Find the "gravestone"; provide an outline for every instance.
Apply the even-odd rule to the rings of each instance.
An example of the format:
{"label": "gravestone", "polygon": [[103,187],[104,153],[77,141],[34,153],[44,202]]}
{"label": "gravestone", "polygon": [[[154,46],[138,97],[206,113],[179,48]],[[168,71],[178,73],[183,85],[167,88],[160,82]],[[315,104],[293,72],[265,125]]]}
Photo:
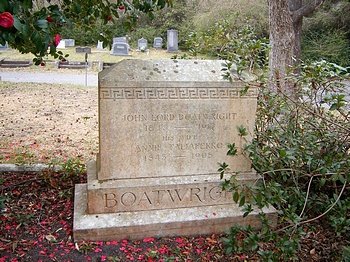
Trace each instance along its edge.
{"label": "gravestone", "polygon": [[86,46],[84,47],[77,47],[76,49],[76,53],[86,53],[91,54],[91,48]]}
{"label": "gravestone", "polygon": [[103,50],[104,49],[103,46],[103,41],[98,40],[97,49],[98,50]]}
{"label": "gravestone", "polygon": [[172,29],[167,31],[167,52],[174,52],[174,53],[178,52],[178,31]]}
{"label": "gravestone", "polygon": [[74,47],[75,45],[75,39],[61,39],[65,41],[65,46],[68,47]]}
{"label": "gravestone", "polygon": [[138,51],[146,52],[148,49],[148,43],[147,39],[142,38],[138,40]]}
{"label": "gravestone", "polygon": [[[75,241],[88,240],[120,240],[125,238],[140,239],[147,237],[157,237],[199,235],[224,232],[236,224],[260,226],[257,210],[244,218],[240,207],[233,202],[232,193],[221,190],[217,162],[227,162],[232,169],[241,172],[237,179],[244,183],[255,181],[259,178],[252,170],[250,161],[242,153],[235,157],[227,156],[227,143],[235,143],[239,147],[243,142],[236,129],[237,126],[244,126],[250,135],[245,138],[250,141],[254,126],[258,90],[252,87],[245,95],[240,93],[244,83],[224,81],[221,75],[221,61],[197,60],[134,60],[128,59],[120,62],[99,73],[99,153],[96,161],[88,163],[88,183],[76,185],[75,192],[74,223],[73,229]],[[264,210],[267,218],[276,223],[276,213],[272,207]]]}
{"label": "gravestone", "polygon": [[127,41],[126,37],[116,37],[114,38],[113,39],[113,43],[118,43],[116,42],[123,43],[127,43]]}
{"label": "gravestone", "polygon": [[162,43],[163,41],[161,37],[155,37],[154,40],[153,47],[156,48],[162,48]]}
{"label": "gravestone", "polygon": [[56,48],[59,49],[65,49],[66,47],[65,39],[64,41],[62,38]]}
{"label": "gravestone", "polygon": [[112,46],[111,52],[110,53],[111,55],[122,56],[129,56],[129,45],[127,43],[119,42],[114,42]]}
{"label": "gravestone", "polygon": [[5,42],[5,45],[1,45],[0,43],[0,50],[8,50],[8,44],[9,43]]}

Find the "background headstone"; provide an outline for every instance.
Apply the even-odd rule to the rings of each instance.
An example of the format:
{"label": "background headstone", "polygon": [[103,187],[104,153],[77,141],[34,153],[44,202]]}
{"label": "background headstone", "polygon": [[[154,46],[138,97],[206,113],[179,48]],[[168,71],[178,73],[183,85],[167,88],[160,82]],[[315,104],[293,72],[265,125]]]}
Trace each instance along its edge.
{"label": "background headstone", "polygon": [[163,41],[161,37],[155,37],[154,40],[153,47],[156,48],[162,48]]}
{"label": "background headstone", "polygon": [[59,49],[65,49],[66,48],[65,41],[66,40],[61,39],[59,43],[56,48]]}
{"label": "background headstone", "polygon": [[65,47],[74,47],[75,45],[75,40],[73,39],[62,39],[61,42],[62,40],[65,41]]}
{"label": "background headstone", "polygon": [[167,31],[167,52],[178,52],[178,31],[172,29]]}
{"label": "background headstone", "polygon": [[77,47],[76,49],[76,53],[86,53],[91,54],[91,47],[87,47],[88,46],[84,47]]}
{"label": "background headstone", "polygon": [[99,50],[103,50],[104,49],[103,46],[103,41],[98,40],[97,49]]}
{"label": "background headstone", "polygon": [[8,44],[9,43],[5,42],[5,45],[1,45],[0,43],[0,50],[7,50],[8,48]]}
{"label": "background headstone", "polygon": [[[221,190],[217,162],[225,162],[236,171],[241,171],[237,179],[244,183],[256,181],[258,177],[251,169],[251,161],[240,152],[237,157],[227,156],[227,143],[234,143],[239,147],[246,143],[238,134],[236,126],[244,126],[250,134],[244,139],[251,140],[254,125],[258,91],[253,87],[243,94],[239,91],[245,86],[239,82],[223,81],[221,70],[222,61],[194,60],[139,60],[127,59],[99,73],[99,153],[96,162],[89,163],[87,185],[77,185],[75,195],[74,228],[74,240],[107,240],[128,238],[135,239],[154,237],[198,235],[224,232],[235,224],[259,226],[258,210],[244,218],[240,207],[233,202],[232,193]],[[276,223],[276,213],[272,207],[264,210],[266,217]]]}
{"label": "background headstone", "polygon": [[116,37],[114,38],[113,39],[113,43],[118,43],[116,42],[121,43],[127,43],[127,41],[126,37]]}
{"label": "background headstone", "polygon": [[142,38],[138,40],[138,51],[141,51],[146,52],[148,49],[148,43],[147,39]]}
{"label": "background headstone", "polygon": [[129,46],[128,44],[123,42],[118,42],[118,41],[113,43],[112,48],[110,53],[111,55],[124,56],[129,56]]}

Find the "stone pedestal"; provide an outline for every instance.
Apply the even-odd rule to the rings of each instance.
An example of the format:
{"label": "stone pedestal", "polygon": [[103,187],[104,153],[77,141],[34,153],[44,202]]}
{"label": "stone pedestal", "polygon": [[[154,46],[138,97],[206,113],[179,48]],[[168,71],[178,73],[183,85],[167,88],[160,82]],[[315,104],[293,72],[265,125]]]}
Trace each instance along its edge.
{"label": "stone pedestal", "polygon": [[[251,164],[248,158],[240,154],[235,157],[227,156],[227,143],[235,143],[239,148],[243,142],[237,131],[237,126],[244,126],[251,135],[244,137],[249,141],[253,132],[256,108],[257,90],[251,89],[243,95],[239,92],[243,87],[241,83],[230,83],[221,79],[221,61],[167,60],[123,60],[123,61],[99,73],[99,132],[100,145],[98,159],[88,164],[88,183],[84,185],[77,185],[75,195],[74,240],[106,240],[126,238],[159,237],[182,235],[197,235],[224,232],[236,223],[259,226],[259,221],[256,217],[256,213],[244,218],[240,208],[233,201],[231,193],[222,191],[219,185],[218,162],[227,162],[232,170],[242,172],[238,178],[243,183],[257,182],[258,178],[250,168]],[[264,211],[275,224],[276,218],[275,210],[272,208]]]}

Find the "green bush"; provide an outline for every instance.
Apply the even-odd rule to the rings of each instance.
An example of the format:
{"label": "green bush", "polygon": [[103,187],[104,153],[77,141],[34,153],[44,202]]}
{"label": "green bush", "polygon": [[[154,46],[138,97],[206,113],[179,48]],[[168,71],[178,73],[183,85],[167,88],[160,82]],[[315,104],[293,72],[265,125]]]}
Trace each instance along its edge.
{"label": "green bush", "polygon": [[[261,82],[258,103],[255,138],[241,149],[251,159],[253,167],[262,178],[262,183],[243,187],[236,180],[237,173],[222,182],[222,188],[233,192],[234,200],[242,206],[246,216],[254,210],[258,211],[265,206],[271,205],[275,206],[279,215],[279,227],[285,228],[279,231],[278,238],[275,231],[266,229],[266,221],[262,220],[263,224],[262,231],[258,232],[248,228],[238,228],[246,231],[246,237],[240,245],[245,248],[256,248],[256,242],[268,242],[273,250],[262,250],[258,252],[263,260],[269,259],[276,260],[296,259],[295,254],[300,248],[300,243],[303,232],[302,226],[311,222],[324,219],[339,237],[347,237],[350,232],[350,199],[348,194],[350,177],[350,139],[349,102],[344,94],[345,90],[340,81],[349,76],[347,69],[326,61],[312,62],[300,65],[300,74],[292,76],[290,80],[295,82],[299,99],[292,99],[288,96],[281,93],[274,93],[267,89],[267,83]],[[223,240],[227,244],[228,251],[235,250],[237,244],[233,239],[237,232],[237,228],[229,232],[229,237]],[[223,175],[230,167],[222,163],[218,171]],[[232,150],[236,145],[229,145],[228,154],[235,156],[238,149]],[[247,133],[244,127],[238,127],[239,136],[244,137]]]}
{"label": "green bush", "polygon": [[97,45],[97,40],[103,40],[101,33],[102,32],[113,37],[121,36],[125,36],[129,32],[126,27],[122,26],[126,19],[120,18],[114,23],[116,24],[111,23],[105,24],[101,21],[97,21],[95,24],[91,25],[91,28],[87,29],[83,27],[75,27],[73,28],[68,25],[62,29],[62,38],[70,38],[75,39],[75,44],[79,46],[93,46]]}
{"label": "green bush", "polygon": [[304,33],[302,46],[303,46],[302,52],[302,56],[303,60],[310,60],[315,61],[324,59],[331,62],[344,66],[350,66],[350,39],[347,38],[347,33],[341,30],[329,30],[327,31],[321,30],[317,31],[309,31],[306,33]]}
{"label": "green bush", "polygon": [[217,23],[206,31],[201,33],[193,32],[189,35],[187,42],[187,47],[192,56],[196,56],[199,54],[203,54],[214,57],[218,57],[218,58],[231,61],[238,66],[238,73],[240,73],[243,68],[248,68],[249,71],[253,71],[258,68],[265,67],[267,62],[267,55],[269,48],[268,42],[266,38],[259,39],[256,35],[254,28],[248,25],[241,27],[234,24],[227,20],[224,20]]}
{"label": "green bush", "polygon": [[268,17],[268,6],[266,1],[258,0],[247,1],[245,0],[223,0],[219,1],[215,0],[208,0],[206,1],[199,1],[195,4],[196,12],[193,21],[195,31],[199,32],[203,32],[223,20],[228,20],[231,24],[235,24],[239,27],[244,27],[248,24],[256,29],[256,32],[259,37],[267,37],[269,24]]}

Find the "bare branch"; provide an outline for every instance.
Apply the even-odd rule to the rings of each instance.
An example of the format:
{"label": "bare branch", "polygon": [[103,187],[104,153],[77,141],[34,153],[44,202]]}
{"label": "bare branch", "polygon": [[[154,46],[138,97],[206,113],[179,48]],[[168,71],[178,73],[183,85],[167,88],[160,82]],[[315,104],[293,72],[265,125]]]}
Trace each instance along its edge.
{"label": "bare branch", "polygon": [[315,11],[319,6],[323,4],[324,0],[313,0],[308,3],[304,5],[300,8],[292,13],[292,18],[295,23],[297,21],[303,17],[308,15]]}

